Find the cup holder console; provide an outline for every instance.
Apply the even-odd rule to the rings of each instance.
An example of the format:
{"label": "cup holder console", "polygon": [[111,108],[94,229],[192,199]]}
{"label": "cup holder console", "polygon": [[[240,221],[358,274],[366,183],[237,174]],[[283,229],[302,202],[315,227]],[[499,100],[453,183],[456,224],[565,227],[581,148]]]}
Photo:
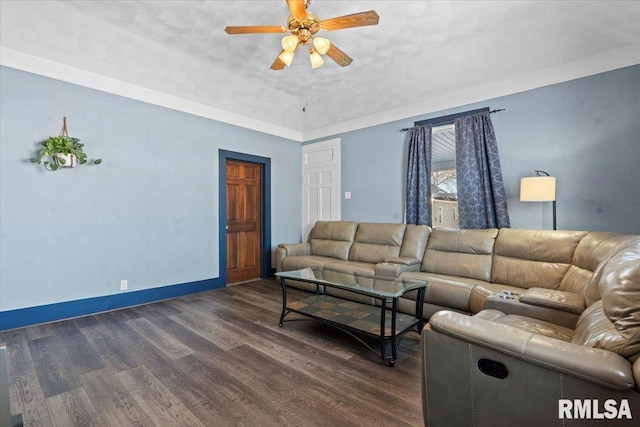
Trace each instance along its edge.
{"label": "cup holder console", "polygon": [[500,298],[503,299],[520,300],[519,299],[520,294],[516,292],[505,290],[500,292],[496,295]]}

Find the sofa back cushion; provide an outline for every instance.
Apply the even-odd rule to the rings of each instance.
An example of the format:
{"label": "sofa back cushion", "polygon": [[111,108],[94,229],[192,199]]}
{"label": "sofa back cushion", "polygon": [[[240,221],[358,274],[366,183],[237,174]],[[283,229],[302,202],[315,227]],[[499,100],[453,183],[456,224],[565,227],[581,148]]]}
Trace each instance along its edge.
{"label": "sofa back cushion", "polygon": [[572,342],[576,344],[605,349],[620,354],[633,362],[640,354],[640,245],[621,250],[610,258],[602,268],[598,286],[602,299],[594,303],[583,312],[578,321]]}
{"label": "sofa back cushion", "polygon": [[548,230],[544,231],[530,230],[518,230],[503,228],[498,234],[495,245],[491,279],[492,283],[500,283],[525,288],[538,287],[552,289],[558,289],[564,276],[570,267],[576,247],[580,241],[587,233],[582,231],[564,231]]}
{"label": "sofa back cushion", "polygon": [[431,228],[425,225],[421,225],[407,224],[406,229],[400,252],[400,257],[414,258],[422,260],[424,255],[431,230]]}
{"label": "sofa back cushion", "polygon": [[426,251],[421,267],[421,271],[425,272],[449,275],[481,280],[489,281],[491,276],[492,256],[496,237],[499,229],[469,229],[461,230],[453,229],[435,228],[430,233]]}
{"label": "sofa back cushion", "polygon": [[344,260],[348,259],[349,251],[353,242],[357,226],[357,223],[349,221],[317,221],[310,233],[308,239],[311,255],[325,256]]}
{"label": "sofa back cushion", "polygon": [[373,263],[384,262],[385,259],[399,256],[402,243],[406,227],[404,224],[364,223],[360,223],[357,228],[353,244],[350,249],[348,259],[351,261]]}
{"label": "sofa back cushion", "polygon": [[600,277],[594,277],[595,273],[615,254],[623,249],[640,243],[640,236],[636,235],[624,235],[612,233],[600,232],[592,232],[583,238],[576,249],[571,266],[562,281],[560,289],[565,291],[584,294],[586,305],[589,306],[600,299],[599,287]]}

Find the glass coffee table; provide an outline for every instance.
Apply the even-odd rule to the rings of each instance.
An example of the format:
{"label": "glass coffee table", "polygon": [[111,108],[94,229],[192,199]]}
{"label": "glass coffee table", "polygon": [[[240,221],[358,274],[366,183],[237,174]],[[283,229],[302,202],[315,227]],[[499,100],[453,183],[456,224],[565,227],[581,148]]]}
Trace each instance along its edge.
{"label": "glass coffee table", "polygon": [[[283,299],[279,326],[282,327],[285,321],[309,319],[330,325],[347,333],[359,341],[390,366],[394,366],[397,358],[397,349],[401,338],[409,331],[414,331],[420,334],[424,325],[422,303],[417,303],[414,316],[398,312],[398,299],[409,292],[416,292],[416,302],[424,301],[426,282],[422,281],[343,272],[320,267],[275,273],[281,280]],[[316,292],[312,297],[292,302],[287,302],[287,280],[291,280],[315,284]],[[373,298],[377,304],[373,305],[354,301],[343,297],[326,294],[328,289],[337,289]],[[355,334],[357,332],[369,334],[380,338],[380,352],[376,351]],[[304,317],[284,320],[291,313],[295,313]],[[391,351],[387,352],[388,344]]]}

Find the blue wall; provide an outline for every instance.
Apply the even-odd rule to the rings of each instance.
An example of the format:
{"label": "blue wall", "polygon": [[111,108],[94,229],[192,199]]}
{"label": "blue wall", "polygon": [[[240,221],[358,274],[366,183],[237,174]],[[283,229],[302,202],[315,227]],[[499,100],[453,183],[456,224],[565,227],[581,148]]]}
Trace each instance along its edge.
{"label": "blue wall", "polygon": [[[300,145],[296,142],[0,66],[0,322],[16,315],[31,317],[30,308],[51,307],[52,319],[106,309],[221,285],[220,279],[218,228],[218,149],[271,158],[272,244],[300,241]],[[342,201],[342,218],[350,221],[402,222],[407,134],[399,131],[416,121],[484,107],[507,109],[492,116],[498,140],[513,228],[551,229],[550,203],[521,203],[518,198],[520,177],[532,175],[535,168],[545,170],[558,177],[558,228],[640,233],[640,169],[640,66],[635,66],[469,105],[337,135],[342,141],[342,190],[352,192],[352,199]],[[26,162],[43,139],[60,131],[63,116],[68,116],[70,133],[84,141],[89,157],[103,157],[103,164],[50,173]],[[120,279],[129,280],[129,291],[119,292]]]}
{"label": "blue wall", "polygon": [[534,175],[534,169],[544,170],[557,177],[558,229],[597,230],[636,234],[640,233],[640,124],[640,65],[605,73],[455,108],[337,135],[342,141],[342,191],[351,191],[352,199],[342,201],[342,220],[400,222],[404,219],[404,192],[405,168],[408,134],[399,131],[417,121],[485,107],[507,109],[491,116],[498,141],[512,228],[552,229],[551,203],[519,202],[519,178]]}
{"label": "blue wall", "polygon": [[[299,171],[301,145],[296,142],[8,68],[0,67],[0,173],[0,261],[0,312],[71,301],[114,295],[122,302],[130,292],[132,302],[138,301],[140,295],[154,296],[147,290],[158,289],[158,295],[170,295],[160,287],[185,284],[185,289],[196,289],[193,284],[224,285],[211,279],[220,278],[218,230],[218,150],[222,149],[271,158],[272,244],[298,240],[300,235],[300,182],[291,179],[291,170]],[[35,153],[39,141],[60,132],[63,116],[67,116],[70,135],[81,139],[90,158],[102,157],[103,165],[48,172],[25,161]],[[119,292],[120,279],[128,279],[129,291]]]}

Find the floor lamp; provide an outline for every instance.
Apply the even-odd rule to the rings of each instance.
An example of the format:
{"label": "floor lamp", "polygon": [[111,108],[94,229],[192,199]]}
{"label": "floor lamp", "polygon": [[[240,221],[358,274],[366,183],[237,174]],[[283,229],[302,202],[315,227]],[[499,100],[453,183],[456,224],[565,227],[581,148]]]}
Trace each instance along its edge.
{"label": "floor lamp", "polygon": [[521,178],[520,195],[520,200],[528,202],[551,201],[553,202],[553,229],[556,230],[556,178],[550,176],[547,172],[539,170],[535,170],[537,176],[533,177],[527,177]]}

